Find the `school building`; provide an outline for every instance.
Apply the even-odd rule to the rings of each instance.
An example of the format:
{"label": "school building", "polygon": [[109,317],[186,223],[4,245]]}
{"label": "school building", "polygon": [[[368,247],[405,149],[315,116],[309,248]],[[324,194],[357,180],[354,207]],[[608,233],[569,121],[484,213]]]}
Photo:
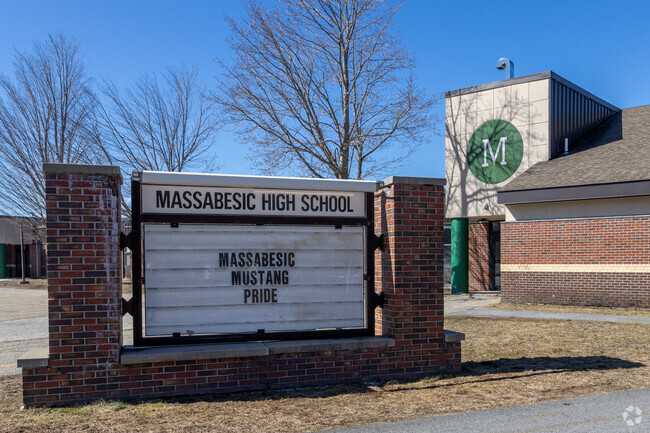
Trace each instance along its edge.
{"label": "school building", "polygon": [[24,277],[29,278],[45,278],[46,274],[45,248],[43,244],[45,221],[37,221],[30,218],[6,216],[0,215],[0,278],[22,278],[21,259],[21,226],[22,230],[23,258],[24,262]]}
{"label": "school building", "polygon": [[650,106],[620,109],[552,72],[537,74],[446,92],[446,165],[447,193],[446,216],[451,222],[451,292],[500,290],[503,301],[516,302],[650,308]]}

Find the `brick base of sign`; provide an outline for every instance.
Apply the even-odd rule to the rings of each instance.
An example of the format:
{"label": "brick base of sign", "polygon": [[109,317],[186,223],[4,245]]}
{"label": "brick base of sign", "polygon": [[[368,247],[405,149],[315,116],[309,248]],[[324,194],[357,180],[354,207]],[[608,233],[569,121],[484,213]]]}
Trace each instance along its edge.
{"label": "brick base of sign", "polygon": [[384,251],[376,255],[376,289],[385,293],[385,307],[376,311],[375,337],[329,341],[248,342],[239,344],[203,345],[134,350],[122,349],[121,285],[119,237],[120,175],[117,167],[45,164],[48,254],[48,290],[49,350],[34,351],[17,362],[23,369],[23,399],[26,406],[56,406],[109,398],[132,399],[202,393],[253,391],[418,377],[459,369],[462,334],[443,331],[443,225],[444,179],[390,178],[376,196],[375,233],[388,236]]}
{"label": "brick base of sign", "polygon": [[435,349],[424,349],[409,347],[373,348],[361,349],[279,354],[261,357],[253,357],[156,362],[131,365],[113,364],[88,368],[65,369],[57,368],[24,368],[23,373],[24,402],[26,406],[64,405],[98,399],[132,399],[205,393],[223,393],[272,390],[276,389],[351,383],[372,380],[400,379],[425,376],[443,371],[458,371],[460,364],[460,342],[448,342]]}
{"label": "brick base of sign", "polygon": [[504,302],[561,304],[591,306],[650,308],[650,217],[631,217],[627,218],[612,218],[502,223],[501,252],[501,295]]}

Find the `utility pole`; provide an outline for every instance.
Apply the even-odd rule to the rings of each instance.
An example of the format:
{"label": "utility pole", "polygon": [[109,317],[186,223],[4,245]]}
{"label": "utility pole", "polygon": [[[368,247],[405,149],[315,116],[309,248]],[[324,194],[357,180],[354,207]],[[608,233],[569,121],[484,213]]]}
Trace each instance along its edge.
{"label": "utility pole", "polygon": [[21,271],[22,279],[21,284],[29,284],[29,282],[25,280],[25,276],[24,257],[24,252],[23,231],[23,226],[21,223],[20,228],[21,247],[20,251],[21,259]]}
{"label": "utility pole", "polygon": [[36,253],[36,278],[40,280],[41,275],[40,270],[40,251],[39,246],[38,233],[36,233],[35,247]]}

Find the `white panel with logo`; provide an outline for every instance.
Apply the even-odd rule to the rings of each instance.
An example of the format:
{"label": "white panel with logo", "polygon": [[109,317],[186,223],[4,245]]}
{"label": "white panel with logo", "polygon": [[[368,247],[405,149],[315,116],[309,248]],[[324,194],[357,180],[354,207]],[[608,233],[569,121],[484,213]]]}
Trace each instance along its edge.
{"label": "white panel with logo", "polygon": [[482,90],[476,87],[447,92],[446,105],[445,163],[447,183],[446,218],[468,217],[473,218],[503,219],[506,207],[498,203],[497,194],[498,189],[537,163],[549,159],[549,77],[533,81],[507,85],[507,82],[493,83]]}

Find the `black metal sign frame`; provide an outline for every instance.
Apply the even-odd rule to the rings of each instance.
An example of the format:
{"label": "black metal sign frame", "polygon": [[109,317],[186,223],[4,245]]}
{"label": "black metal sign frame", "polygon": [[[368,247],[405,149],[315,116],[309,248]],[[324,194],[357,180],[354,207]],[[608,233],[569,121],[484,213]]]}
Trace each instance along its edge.
{"label": "black metal sign frame", "polygon": [[[383,307],[383,297],[375,293],[374,280],[374,250],[381,247],[381,238],[377,238],[374,233],[374,193],[365,192],[366,218],[360,218],[257,216],[157,214],[142,213],[141,198],[141,176],[132,178],[132,230],[131,235],[133,295],[129,310],[133,317],[133,334],[135,346],[149,346],[170,345],[272,340],[292,340],[354,337],[374,335],[374,312],[376,307]],[[364,248],[365,252],[364,268],[365,308],[364,327],[330,330],[294,331],[267,332],[263,330],[247,333],[209,334],[196,335],[148,336],[143,335],[143,243],[142,228],[145,223],[165,223],[174,225],[185,224],[227,224],[250,225],[288,225],[307,226],[311,225],[328,226],[360,226],[365,228]]]}

